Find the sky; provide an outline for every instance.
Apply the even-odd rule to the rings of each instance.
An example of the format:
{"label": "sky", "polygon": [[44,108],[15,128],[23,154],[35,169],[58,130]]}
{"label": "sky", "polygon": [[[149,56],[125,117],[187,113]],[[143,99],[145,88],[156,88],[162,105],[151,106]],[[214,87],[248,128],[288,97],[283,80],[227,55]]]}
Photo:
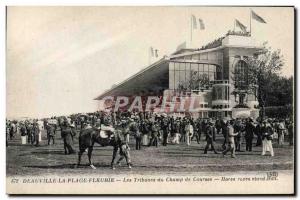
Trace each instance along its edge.
{"label": "sky", "polygon": [[[112,86],[121,82],[152,63],[155,59],[149,60],[149,46],[159,50],[159,59],[174,52],[180,43],[187,41],[189,46],[198,48],[215,39],[222,36],[234,27],[234,20],[237,19],[249,28],[250,8],[264,18],[267,24],[262,24],[252,20],[252,37],[260,44],[266,40],[273,50],[280,48],[286,62],[280,74],[288,77],[294,74],[294,29],[293,8],[268,7],[270,8],[258,7],[251,8],[247,7],[28,7],[17,7],[7,7],[7,40],[6,63],[6,95],[7,117],[11,118],[24,117],[45,117],[83,112],[91,112],[97,110],[98,102],[93,99]],[[205,30],[193,30],[193,42],[189,44],[190,38],[190,19],[192,14],[204,21]]]}

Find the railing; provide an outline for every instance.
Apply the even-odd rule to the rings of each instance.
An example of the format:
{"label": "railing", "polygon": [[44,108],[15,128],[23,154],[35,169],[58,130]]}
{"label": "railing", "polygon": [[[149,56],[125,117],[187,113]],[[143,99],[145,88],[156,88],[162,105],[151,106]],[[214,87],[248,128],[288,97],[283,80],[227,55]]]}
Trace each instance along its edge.
{"label": "railing", "polygon": [[227,80],[214,80],[209,82],[212,84],[229,84],[229,81]]}

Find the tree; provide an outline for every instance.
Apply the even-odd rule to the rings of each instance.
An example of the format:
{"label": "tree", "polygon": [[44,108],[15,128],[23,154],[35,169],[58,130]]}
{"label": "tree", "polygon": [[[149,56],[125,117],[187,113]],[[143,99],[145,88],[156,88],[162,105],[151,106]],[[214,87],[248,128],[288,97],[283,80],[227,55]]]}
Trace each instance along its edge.
{"label": "tree", "polygon": [[183,81],[179,82],[177,87],[179,92],[184,92],[194,90],[198,90],[206,88],[210,87],[209,86],[209,79],[208,74],[204,73],[205,74],[198,74],[198,72],[196,71],[191,70],[190,77],[191,78],[187,81]]}
{"label": "tree", "polygon": [[[264,118],[265,114],[265,110],[266,102],[268,98],[268,91],[272,86],[272,82],[270,81],[273,75],[278,73],[281,69],[284,64],[283,57],[280,50],[272,51],[270,47],[267,47],[267,43],[264,43],[264,47],[258,56],[249,57],[245,60],[248,65],[248,77],[249,89],[248,91],[255,95],[258,100],[261,110],[260,117]],[[257,92],[254,91],[257,90]]]}

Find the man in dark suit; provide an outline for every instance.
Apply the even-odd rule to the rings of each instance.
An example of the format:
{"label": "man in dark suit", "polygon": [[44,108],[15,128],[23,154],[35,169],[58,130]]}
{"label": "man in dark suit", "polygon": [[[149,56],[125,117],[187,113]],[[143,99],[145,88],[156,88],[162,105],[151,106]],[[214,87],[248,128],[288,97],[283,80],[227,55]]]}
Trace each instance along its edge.
{"label": "man in dark suit", "polygon": [[246,151],[250,151],[251,153],[252,149],[252,143],[254,135],[255,125],[254,126],[252,118],[248,118],[246,124],[245,129],[245,133],[246,147]]}
{"label": "man in dark suit", "polygon": [[211,146],[211,150],[214,151],[215,154],[217,154],[219,153],[215,150],[214,145],[214,140],[213,140],[215,133],[215,126],[214,128],[213,123],[211,119],[210,119],[206,128],[206,140],[207,142],[206,146],[204,150],[204,154],[207,154],[207,152],[209,148],[209,146]]}
{"label": "man in dark suit", "polygon": [[49,146],[52,139],[52,141],[54,146],[55,142],[55,139],[56,129],[55,125],[51,124],[50,124],[47,122],[46,121],[45,128],[47,132],[47,136],[48,144]]}
{"label": "man in dark suit", "polygon": [[33,125],[33,130],[32,128],[33,132],[33,133],[35,141],[35,146],[39,146],[39,137],[40,131],[39,126],[37,122],[34,122]]}

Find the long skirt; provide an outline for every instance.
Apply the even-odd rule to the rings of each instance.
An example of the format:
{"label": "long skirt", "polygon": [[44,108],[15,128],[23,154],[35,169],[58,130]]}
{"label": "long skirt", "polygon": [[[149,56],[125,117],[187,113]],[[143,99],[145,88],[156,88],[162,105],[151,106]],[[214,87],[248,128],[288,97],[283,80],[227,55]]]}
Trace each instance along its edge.
{"label": "long skirt", "polygon": [[145,146],[149,144],[149,138],[147,134],[144,134],[142,138],[142,145],[146,145]]}
{"label": "long skirt", "polygon": [[186,144],[189,146],[191,143],[191,138],[189,134],[186,134],[185,136],[186,140]]}
{"label": "long skirt", "polygon": [[266,138],[261,142],[263,143],[262,154],[263,155],[265,155],[266,152],[270,152],[271,156],[274,156],[274,153],[272,144],[272,140],[267,140]]}

